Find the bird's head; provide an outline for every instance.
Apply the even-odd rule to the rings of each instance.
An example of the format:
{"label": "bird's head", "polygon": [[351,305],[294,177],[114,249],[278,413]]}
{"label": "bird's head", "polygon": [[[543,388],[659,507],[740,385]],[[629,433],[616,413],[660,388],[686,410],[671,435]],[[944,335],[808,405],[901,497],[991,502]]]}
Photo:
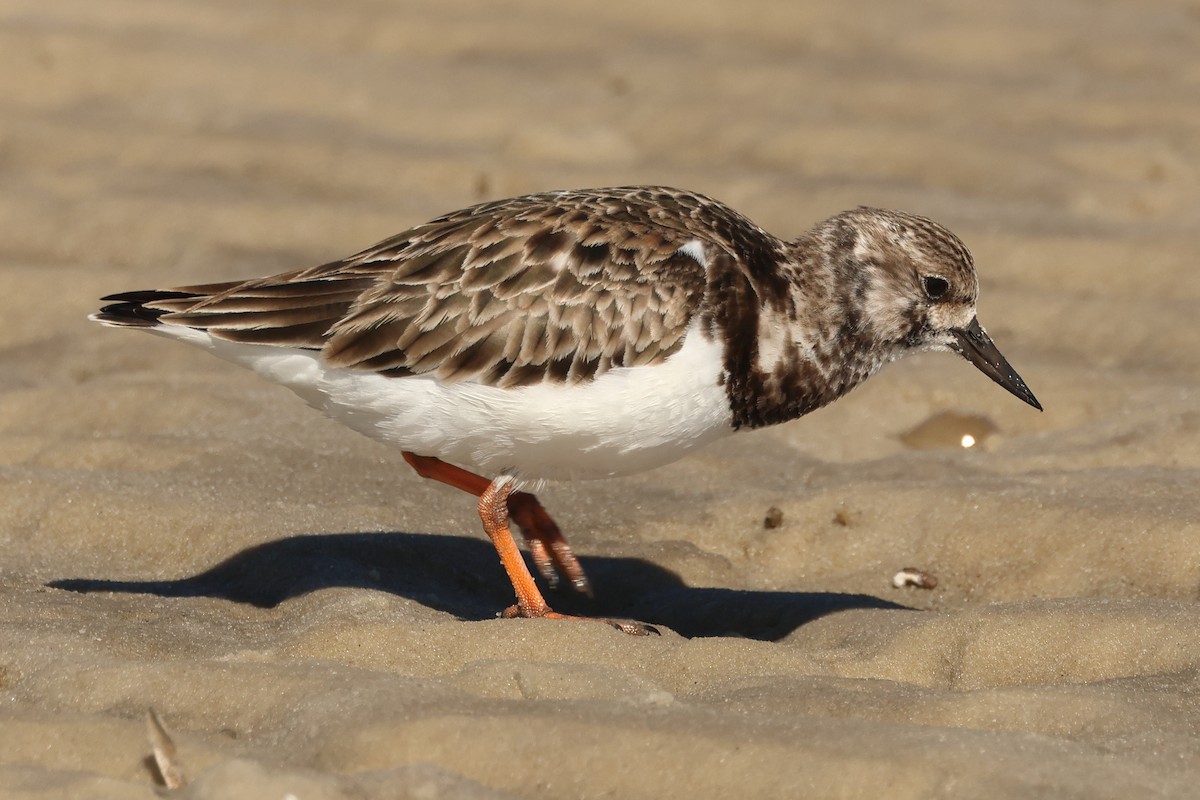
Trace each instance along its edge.
{"label": "bird's head", "polygon": [[916,350],[950,350],[957,352],[1009,392],[1040,410],[1039,402],[978,323],[976,312],[978,284],[972,256],[958,236],[932,220],[900,212],[862,207],[829,219],[825,241],[836,270],[853,292],[846,302],[854,310],[860,330],[898,356]]}

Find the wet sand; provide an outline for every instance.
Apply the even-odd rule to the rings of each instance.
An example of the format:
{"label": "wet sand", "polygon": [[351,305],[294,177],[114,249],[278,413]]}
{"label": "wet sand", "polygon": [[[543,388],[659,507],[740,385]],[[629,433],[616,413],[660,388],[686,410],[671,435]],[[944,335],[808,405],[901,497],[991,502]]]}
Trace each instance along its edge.
{"label": "wet sand", "polygon": [[[0,18],[0,796],[19,798],[157,797],[144,714],[153,706],[171,731],[193,798],[328,797],[1190,797],[1200,781],[1200,327],[1195,322],[1200,293],[1200,16],[1188,2],[848,3],[821,9],[766,2],[575,5],[519,1],[471,6],[366,2],[156,3],[9,0]],[[285,390],[185,346],[85,322],[102,293],[255,276],[334,259],[436,214],[481,200],[541,189],[663,182],[715,195],[782,236],[855,204],[902,208],[944,221],[972,247],[981,275],[980,319],[1047,408],[1037,415],[951,354],[926,354],[898,363],[834,406],[779,428],[733,437],[677,464],[625,480],[551,486],[541,495],[580,553],[598,593],[594,603],[551,594],[560,609],[657,622],[663,636],[632,639],[604,626],[493,618],[512,596],[468,497],[417,478],[394,451],[326,421]],[[937,588],[894,587],[892,575],[911,566],[937,577]]]}

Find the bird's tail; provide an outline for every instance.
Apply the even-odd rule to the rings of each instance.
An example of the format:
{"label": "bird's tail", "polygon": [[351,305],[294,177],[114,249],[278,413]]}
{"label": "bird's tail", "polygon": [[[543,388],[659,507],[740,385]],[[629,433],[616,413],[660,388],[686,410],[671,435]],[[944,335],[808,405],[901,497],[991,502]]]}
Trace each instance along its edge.
{"label": "bird's tail", "polygon": [[102,298],[107,304],[89,318],[112,327],[136,328],[180,335],[186,330],[202,331],[217,339],[252,344],[319,349],[324,346],[329,331],[347,312],[355,300],[378,279],[369,274],[332,279],[320,274],[308,277],[298,272],[260,280],[176,287],[168,289],[123,292]]}
{"label": "bird's tail", "polygon": [[118,293],[106,296],[100,299],[110,304],[102,306],[97,313],[89,315],[89,319],[113,327],[131,327],[148,328],[157,326],[162,315],[170,312],[171,309],[155,307],[154,303],[167,300],[196,299],[204,298],[204,294],[172,290],[141,290]]}

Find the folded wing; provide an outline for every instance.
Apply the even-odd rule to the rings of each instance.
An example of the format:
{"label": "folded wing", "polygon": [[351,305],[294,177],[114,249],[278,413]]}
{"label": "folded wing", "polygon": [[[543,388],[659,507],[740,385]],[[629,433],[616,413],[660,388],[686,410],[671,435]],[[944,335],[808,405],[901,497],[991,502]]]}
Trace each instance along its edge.
{"label": "folded wing", "polygon": [[[656,203],[624,202],[642,189],[627,189],[608,193],[554,193],[476,206],[423,224],[339,262],[247,282],[113,295],[97,319],[131,325],[182,325],[204,330],[216,337],[242,343],[318,349],[332,366],[371,370],[394,376],[430,374],[444,381],[470,380],[496,386],[585,381],[612,368],[658,362],[677,350],[707,285],[702,258],[705,249],[726,244],[703,239],[704,226],[693,227],[653,218]],[[699,202],[693,195],[672,198]]]}

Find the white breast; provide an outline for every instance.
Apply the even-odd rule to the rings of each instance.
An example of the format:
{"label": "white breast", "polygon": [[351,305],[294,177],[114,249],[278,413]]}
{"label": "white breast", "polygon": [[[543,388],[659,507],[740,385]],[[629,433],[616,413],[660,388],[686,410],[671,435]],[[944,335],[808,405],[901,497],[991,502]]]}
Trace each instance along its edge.
{"label": "white breast", "polygon": [[317,352],[216,341],[201,331],[164,326],[153,330],[204,346],[218,356],[248,366],[266,378],[289,387],[308,402],[354,430],[422,455],[435,456],[490,476],[508,473],[529,480],[564,480],[600,478],[632,473],[667,464],[733,430],[726,392],[720,384],[723,356],[719,343],[712,341],[694,324],[677,353],[658,365],[611,369],[590,382],[572,385],[546,383],[506,390],[468,382],[444,383],[426,376],[386,377],[371,372],[325,368]]}

